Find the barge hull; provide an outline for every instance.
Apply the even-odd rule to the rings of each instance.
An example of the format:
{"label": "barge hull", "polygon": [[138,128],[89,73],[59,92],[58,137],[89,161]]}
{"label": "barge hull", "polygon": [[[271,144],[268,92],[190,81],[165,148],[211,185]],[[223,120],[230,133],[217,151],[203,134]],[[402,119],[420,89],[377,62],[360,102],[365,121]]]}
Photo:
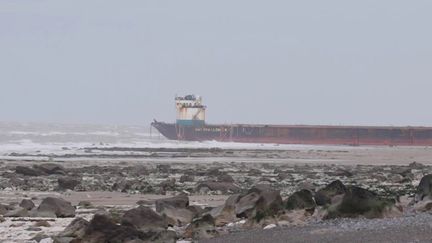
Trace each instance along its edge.
{"label": "barge hull", "polygon": [[432,127],[398,127],[384,126],[380,127],[372,126],[321,126],[299,125],[248,125],[244,124],[230,125],[216,125],[186,126],[170,123],[159,122],[155,121],[151,125],[157,129],[162,135],[171,140],[202,141],[210,140],[231,142],[254,143],[296,144],[325,145],[351,145],[355,146],[366,145],[407,146],[432,146]]}

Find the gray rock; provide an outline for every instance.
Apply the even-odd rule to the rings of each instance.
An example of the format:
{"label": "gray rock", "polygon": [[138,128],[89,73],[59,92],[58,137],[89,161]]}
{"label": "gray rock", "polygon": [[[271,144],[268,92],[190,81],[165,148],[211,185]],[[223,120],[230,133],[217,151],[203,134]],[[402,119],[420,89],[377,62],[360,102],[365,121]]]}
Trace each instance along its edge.
{"label": "gray rock", "polygon": [[30,211],[31,210],[35,207],[35,205],[32,200],[27,199],[23,199],[19,205],[21,207],[26,209]]}
{"label": "gray rock", "polygon": [[222,226],[234,221],[237,219],[235,211],[236,205],[236,204],[240,198],[240,194],[235,194],[233,195],[232,195],[226,200],[224,205],[214,208],[209,212],[215,220],[215,225],[218,226]]}
{"label": "gray rock", "polygon": [[213,238],[219,235],[218,231],[216,231],[214,218],[209,214],[208,214],[206,215],[205,215],[201,218],[195,220],[190,224],[188,226],[185,231],[184,237],[187,238],[191,238],[196,240]]}
{"label": "gray rock", "polygon": [[344,193],[348,190],[346,188],[340,180],[337,180],[332,182],[324,188],[321,189],[317,191],[314,197],[317,205],[322,206],[327,204],[331,204],[331,200],[334,196],[339,195],[346,194]]}
{"label": "gray rock", "polygon": [[157,212],[161,212],[164,208],[168,207],[173,208],[186,208],[189,204],[189,199],[187,195],[177,195],[179,196],[171,197],[172,198],[159,199],[155,201],[156,210]]}
{"label": "gray rock", "polygon": [[37,210],[39,212],[37,213],[42,212],[53,213],[58,217],[74,217],[75,215],[75,209],[71,204],[71,203],[66,201],[63,199],[59,198],[47,197],[42,201]]}
{"label": "gray rock", "polygon": [[76,186],[80,184],[81,182],[81,180],[77,178],[73,177],[61,177],[59,178],[58,179],[58,185],[60,190],[74,190]]}
{"label": "gray rock", "polygon": [[[235,213],[237,217],[242,218],[252,218],[258,221],[266,217],[275,215],[278,212],[283,208],[283,202],[279,191],[273,189],[268,185],[256,185],[249,190],[246,195],[241,196],[235,204]],[[231,199],[234,200],[234,198]]]}
{"label": "gray rock", "polygon": [[139,207],[126,211],[121,220],[122,225],[128,226],[132,226],[137,228],[144,232],[151,231],[166,229],[167,224],[164,218],[149,208],[144,206],[139,206]]}
{"label": "gray rock", "polygon": [[290,196],[288,198],[285,202],[285,208],[289,210],[299,209],[314,210],[316,206],[316,204],[313,198],[312,193],[308,190],[301,190],[294,193]]}
{"label": "gray rock", "polygon": [[418,186],[417,187],[414,201],[417,202],[424,200],[426,198],[430,200],[432,199],[432,174],[428,174],[422,178]]}
{"label": "gray rock", "polygon": [[90,223],[86,220],[82,218],[78,217],[79,218],[75,218],[58,236],[60,237],[64,237],[81,238],[85,235],[85,231],[89,224]]}
{"label": "gray rock", "polygon": [[41,176],[46,174],[40,170],[34,169],[29,167],[21,166],[16,166],[15,171],[18,174],[20,174],[28,176]]}
{"label": "gray rock", "polygon": [[27,209],[19,207],[19,208],[13,210],[8,212],[3,216],[7,217],[28,217],[29,215],[29,213]]}
{"label": "gray rock", "polygon": [[395,203],[395,201],[387,199],[381,198],[375,193],[359,187],[351,186],[347,187],[347,191],[344,195],[340,203],[333,205],[333,204],[328,208],[328,212],[324,219],[339,218],[347,218],[362,216],[368,218],[378,218],[382,216],[386,209],[393,207]]}
{"label": "gray rock", "polygon": [[49,175],[54,174],[59,174],[63,175],[66,174],[64,167],[58,164],[52,163],[44,163],[40,164],[37,164],[33,165],[33,169],[41,171]]}

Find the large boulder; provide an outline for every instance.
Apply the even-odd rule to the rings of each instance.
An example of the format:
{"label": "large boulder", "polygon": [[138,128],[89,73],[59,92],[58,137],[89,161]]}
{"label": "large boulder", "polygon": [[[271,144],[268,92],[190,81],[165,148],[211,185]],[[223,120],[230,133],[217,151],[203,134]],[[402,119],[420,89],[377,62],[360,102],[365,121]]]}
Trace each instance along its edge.
{"label": "large boulder", "polygon": [[311,210],[313,211],[315,209],[316,205],[315,201],[314,201],[312,193],[308,190],[307,191],[306,189],[295,192],[290,196],[287,199],[284,203],[286,209],[290,210],[299,209]]}
{"label": "large boulder", "polygon": [[28,210],[24,208],[19,207],[15,209],[7,212],[4,216],[7,217],[28,217],[29,215],[29,214]]}
{"label": "large boulder", "polygon": [[89,223],[88,221],[82,218],[78,217],[79,218],[75,218],[58,236],[60,237],[64,237],[81,238],[85,235],[86,228],[88,227]]}
{"label": "large boulder", "polygon": [[105,215],[96,214],[90,222],[88,226],[86,227],[85,234],[80,237],[78,242],[86,243],[107,242],[124,242],[136,240],[140,240],[149,239],[150,235],[147,234],[138,230],[134,226],[129,226],[117,225],[112,219]]}
{"label": "large boulder", "polygon": [[425,199],[432,200],[432,174],[429,174],[421,178],[419,185],[417,187],[415,197],[414,199],[416,203]]}
{"label": "large boulder", "polygon": [[50,197],[46,197],[41,203],[37,209],[38,213],[45,214],[43,213],[54,214],[58,217],[74,217],[75,215],[75,209],[71,204],[70,202],[63,200],[65,199]]}
{"label": "large boulder", "polygon": [[218,191],[225,194],[228,193],[239,193],[241,189],[236,185],[234,183],[228,182],[223,182],[205,181],[207,182],[203,182],[199,183],[196,189],[198,192],[205,193],[211,191]]}
{"label": "large boulder", "polygon": [[156,211],[160,213],[163,209],[168,207],[173,208],[187,208],[185,207],[189,206],[189,199],[187,195],[178,195],[178,196],[167,198],[155,200]]}
{"label": "large boulder", "polygon": [[168,225],[176,226],[180,226],[180,227],[190,223],[196,215],[196,213],[188,208],[180,208],[166,207],[160,212],[165,219],[166,219]]}
{"label": "large boulder", "polygon": [[73,177],[65,177],[67,176],[58,178],[58,185],[60,190],[65,190],[69,189],[70,190],[74,190],[76,186],[80,184],[81,182],[81,180],[77,178]]}
{"label": "large boulder", "polygon": [[40,170],[31,168],[30,167],[20,166],[16,166],[15,171],[18,175],[19,174],[27,176],[39,176],[46,175],[45,173]]}
{"label": "large boulder", "polygon": [[32,200],[27,199],[23,199],[20,203],[19,206],[26,209],[30,211],[31,210],[35,207],[35,205]]}
{"label": "large boulder", "polygon": [[206,239],[208,239],[219,235],[218,231],[216,231],[214,218],[209,214],[207,214],[202,217],[194,220],[193,222],[189,224],[185,231],[184,236],[186,238],[191,238],[195,240]]}
{"label": "large boulder", "polygon": [[63,175],[66,174],[64,167],[58,164],[52,163],[44,163],[40,164],[37,164],[33,165],[33,168],[37,170],[41,171],[49,175],[54,174],[59,174]]}
{"label": "large boulder", "polygon": [[264,185],[257,185],[252,188],[248,191],[246,195],[240,197],[236,203],[235,208],[235,213],[237,217],[242,218],[253,218],[257,221],[259,221],[263,218],[270,216],[273,216],[280,211],[283,207],[283,202],[279,191],[273,190],[270,186]]}
{"label": "large boulder", "polygon": [[394,208],[395,201],[379,197],[376,193],[370,191],[359,187],[353,186],[349,186],[341,201],[338,203],[332,204],[328,209],[327,214],[323,219],[328,219],[342,217],[347,217],[351,218],[354,217],[363,216],[367,218],[375,218],[382,217],[387,210]]}
{"label": "large boulder", "polygon": [[240,194],[234,194],[229,197],[225,202],[225,204],[218,207],[212,209],[209,213],[211,214],[215,221],[215,225],[218,226],[222,226],[234,221],[237,219],[235,211],[236,205],[236,204],[240,198]]}
{"label": "large boulder", "polygon": [[133,226],[140,230],[145,232],[150,231],[157,231],[162,230],[167,228],[167,224],[164,218],[149,208],[144,206],[139,206],[139,207],[126,211],[121,220],[122,225]]}
{"label": "large boulder", "polygon": [[330,184],[323,188],[319,190],[315,193],[315,201],[317,205],[322,206],[329,204],[331,204],[332,200],[333,197],[339,195],[345,194],[347,190],[345,186],[340,180],[337,180],[330,183]]}

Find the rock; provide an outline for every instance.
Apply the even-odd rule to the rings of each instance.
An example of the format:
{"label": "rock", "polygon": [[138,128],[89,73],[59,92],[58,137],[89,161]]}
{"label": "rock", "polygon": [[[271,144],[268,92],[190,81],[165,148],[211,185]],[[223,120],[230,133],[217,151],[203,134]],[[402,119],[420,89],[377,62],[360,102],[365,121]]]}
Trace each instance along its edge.
{"label": "rock", "polygon": [[164,191],[171,190],[175,190],[175,185],[176,181],[175,178],[171,178],[166,180],[162,182],[161,182],[160,186]]}
{"label": "rock", "polygon": [[31,240],[38,242],[40,242],[44,239],[50,238],[49,236],[44,233],[41,232],[41,233],[36,234]]}
{"label": "rock", "polygon": [[315,201],[317,205],[322,206],[326,205],[331,203],[331,199],[335,196],[338,195],[345,194],[346,190],[346,188],[340,180],[337,180],[332,182],[324,188],[321,189],[316,192],[315,197]]}
{"label": "rock", "polygon": [[237,219],[235,211],[236,204],[240,198],[240,194],[234,194],[229,197],[226,201],[224,205],[217,207],[213,209],[209,212],[215,220],[215,225],[218,226],[222,226],[234,221]]}
{"label": "rock", "polygon": [[421,178],[419,185],[417,187],[415,197],[414,199],[416,203],[417,202],[424,200],[425,198],[430,199],[432,199],[432,174],[429,174]]}
{"label": "rock", "polygon": [[388,177],[388,181],[392,182],[393,183],[402,183],[405,179],[402,175],[398,174],[389,174]]}
{"label": "rock", "polygon": [[235,182],[232,176],[231,176],[227,174],[221,174],[217,176],[217,181],[220,182],[224,182],[233,183]]}
{"label": "rock", "polygon": [[316,187],[313,183],[307,180],[300,182],[297,186],[297,190],[308,190],[312,192],[313,191],[315,191]]}
{"label": "rock", "polygon": [[58,178],[58,185],[60,190],[74,190],[76,186],[80,184],[81,182],[81,180],[73,177],[62,177]]}
{"label": "rock", "polygon": [[347,187],[347,191],[344,195],[340,203],[332,204],[328,209],[327,215],[323,218],[327,219],[343,217],[352,217],[363,216],[367,218],[375,218],[382,217],[386,210],[393,208],[395,202],[391,200],[378,197],[375,193],[359,187],[351,186]]}
{"label": "rock", "polygon": [[86,228],[88,227],[89,223],[88,221],[82,218],[78,217],[73,220],[58,236],[60,237],[64,237],[81,238],[85,235]]}
{"label": "rock", "polygon": [[87,208],[92,208],[95,206],[89,201],[80,201],[78,204],[79,207],[89,209]]}
{"label": "rock", "polygon": [[201,218],[195,220],[190,224],[188,226],[185,231],[184,236],[186,238],[191,238],[195,240],[212,238],[219,235],[215,228],[215,222],[213,217],[209,214],[208,214],[206,215],[205,215]]}
{"label": "rock", "polygon": [[425,168],[425,165],[421,163],[419,163],[415,161],[411,163],[408,165],[411,169],[421,169]]}
{"label": "rock", "polygon": [[0,215],[0,223],[5,222],[6,221],[2,215]]}
{"label": "rock", "polygon": [[131,226],[118,225],[107,216],[105,215],[95,215],[86,228],[85,233],[81,238],[79,242],[83,243],[104,242],[125,242],[135,240],[140,240],[149,239],[150,235],[145,234],[145,233],[138,230],[135,227]]}
{"label": "rock", "polygon": [[64,167],[60,165],[53,163],[45,163],[41,164],[37,164],[33,165],[33,168],[37,170],[41,171],[49,175],[54,174],[59,174],[63,175],[66,174]]}
{"label": "rock", "polygon": [[139,207],[126,211],[121,220],[122,225],[129,226],[133,226],[140,230],[145,232],[148,231],[156,231],[166,229],[167,224],[164,218],[149,208],[144,206],[139,206]]}
{"label": "rock", "polygon": [[5,215],[9,210],[13,210],[14,208],[8,205],[0,204],[0,215]]}
{"label": "rock", "polygon": [[183,183],[186,182],[194,182],[194,178],[195,179],[193,175],[182,175],[179,180],[179,182]]}
{"label": "rock", "polygon": [[228,193],[239,193],[241,189],[236,185],[232,183],[228,182],[216,182],[208,181],[206,182],[202,182],[197,186],[196,191],[202,192],[209,191],[219,191],[225,194]]}
{"label": "rock", "polygon": [[42,229],[38,227],[33,227],[31,226],[26,229],[28,231],[42,231]]}
{"label": "rock", "polygon": [[165,206],[161,212],[162,216],[165,217],[166,221],[167,221],[168,225],[174,226],[178,226],[180,227],[190,223],[195,216],[196,214],[192,211],[187,208],[175,208],[168,206],[166,208]]}
{"label": "rock", "polygon": [[48,221],[44,220],[39,221],[35,222],[34,226],[37,227],[49,227],[51,226]]}
{"label": "rock", "polygon": [[311,210],[313,211],[315,209],[316,205],[311,192],[308,190],[301,190],[294,193],[290,196],[288,198],[284,203],[286,209],[290,210],[299,209]]}
{"label": "rock", "polygon": [[219,176],[221,173],[219,169],[220,168],[211,168],[213,169],[209,169],[206,174],[208,176]]}
{"label": "rock", "polygon": [[262,219],[269,216],[273,216],[280,211],[283,207],[283,202],[279,191],[273,190],[270,186],[266,185],[256,185],[249,190],[246,195],[240,197],[235,205],[235,213],[237,217],[242,218],[253,218],[258,222]]}
{"label": "rock", "polygon": [[29,215],[29,213],[27,209],[19,207],[19,208],[13,210],[8,212],[3,216],[7,217],[28,217]]}
{"label": "rock", "polygon": [[158,164],[156,167],[159,173],[165,173],[165,174],[170,172],[170,165],[168,164]]}
{"label": "rock", "polygon": [[28,211],[32,210],[35,206],[35,205],[32,200],[24,199],[23,199],[19,205],[19,206],[28,210]]}
{"label": "rock", "polygon": [[172,198],[159,199],[155,201],[156,210],[157,212],[161,212],[162,210],[168,206],[168,207],[175,208],[187,208],[185,207],[189,206],[189,200],[188,196],[184,195],[177,195],[179,196],[171,197]]}
{"label": "rock", "polygon": [[45,175],[45,173],[39,170],[38,170],[31,168],[23,166],[16,166],[15,171],[18,174],[20,174],[28,176],[40,176]]}
{"label": "rock", "polygon": [[42,201],[37,210],[39,212],[37,213],[42,212],[53,213],[58,217],[74,217],[75,215],[75,209],[71,204],[71,203],[64,200],[60,198],[48,197]]}

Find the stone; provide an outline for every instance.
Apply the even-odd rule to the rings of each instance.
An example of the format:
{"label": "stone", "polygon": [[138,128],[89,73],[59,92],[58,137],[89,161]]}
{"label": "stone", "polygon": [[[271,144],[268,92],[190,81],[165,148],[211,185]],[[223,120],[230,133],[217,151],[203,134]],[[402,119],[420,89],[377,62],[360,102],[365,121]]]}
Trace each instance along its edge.
{"label": "stone", "polygon": [[187,208],[175,208],[171,207],[167,206],[169,207],[164,207],[162,211],[161,212],[162,216],[165,217],[166,221],[167,221],[168,225],[181,227],[185,225],[190,223],[195,216],[196,214],[192,211]]}
{"label": "stone", "polygon": [[394,208],[395,201],[378,197],[376,193],[370,191],[359,187],[353,186],[349,186],[340,203],[336,204],[333,204],[328,208],[327,215],[324,216],[324,219],[339,218],[351,218],[361,216],[368,218],[377,218],[381,217],[390,209]]}
{"label": "stone", "polygon": [[92,208],[95,206],[89,201],[80,201],[78,204],[79,207],[89,209],[87,208]]}
{"label": "stone", "polygon": [[314,196],[316,204],[320,206],[323,206],[331,203],[332,198],[337,195],[345,194],[346,190],[346,188],[340,180],[335,180],[325,187],[317,191]]}
{"label": "stone", "polygon": [[40,176],[45,175],[45,173],[39,170],[28,167],[22,166],[16,166],[15,171],[17,174],[21,174],[27,176]]}
{"label": "stone", "polygon": [[88,221],[80,217],[77,218],[76,218],[57,236],[61,237],[64,237],[81,238],[85,235],[86,228],[88,227],[89,223]]}
{"label": "stone", "polygon": [[103,242],[125,242],[135,240],[150,239],[151,235],[145,233],[140,231],[132,226],[117,225],[112,219],[105,215],[94,215],[93,219],[89,223],[85,230],[85,234],[82,236],[78,242],[84,243]]}
{"label": "stone", "polygon": [[32,200],[27,199],[23,199],[19,205],[19,206],[28,210],[28,211],[32,210],[35,206],[35,205]]}
{"label": "stone", "polygon": [[231,176],[227,174],[221,174],[217,176],[217,181],[220,182],[224,182],[233,183],[235,182],[232,176]]}
{"label": "stone", "polygon": [[19,207],[20,208],[15,209],[11,211],[9,211],[3,216],[8,217],[28,217],[29,215],[29,213],[27,209]]}
{"label": "stone", "polygon": [[34,226],[37,227],[49,227],[51,226],[48,221],[44,220],[39,221],[35,222]]}
{"label": "stone", "polygon": [[295,192],[290,196],[287,199],[284,203],[285,208],[289,210],[302,209],[308,210],[312,210],[313,211],[315,209],[316,205],[315,201],[314,201],[312,193],[308,190],[307,191],[306,189]]}
{"label": "stone", "polygon": [[189,206],[189,199],[187,195],[179,195],[177,196],[168,198],[160,199],[156,200],[155,202],[156,210],[157,212],[161,212],[164,208],[168,207],[175,208],[187,208],[185,207]]}
{"label": "stone", "polygon": [[126,211],[121,220],[122,225],[129,226],[133,226],[142,231],[155,231],[165,229],[167,228],[167,224],[164,218],[149,208],[144,206],[139,206],[139,207]]}
{"label": "stone", "polygon": [[42,201],[37,210],[39,212],[44,212],[53,213],[58,217],[74,217],[75,215],[75,209],[71,204],[71,203],[64,200],[65,199],[51,197],[47,197]]}
{"label": "stone", "polygon": [[414,197],[415,202],[418,202],[424,200],[425,198],[428,199],[432,199],[432,174],[428,174],[428,175],[423,176],[416,190],[415,199]]}
{"label": "stone", "polygon": [[283,209],[283,202],[279,191],[273,189],[268,185],[256,185],[249,190],[246,195],[241,196],[238,200],[235,205],[235,211],[236,217],[241,218],[252,218],[259,222],[262,219],[271,216],[273,216]]}
{"label": "stone", "polygon": [[214,218],[209,214],[207,214],[200,218],[196,219],[189,224],[185,231],[184,236],[186,238],[191,238],[195,240],[207,239],[215,237],[219,235],[218,231],[216,231]]}
{"label": "stone", "polygon": [[194,178],[195,179],[193,175],[182,175],[179,180],[179,182],[183,183],[186,182],[194,182]]}
{"label": "stone", "polygon": [[61,177],[57,179],[58,183],[58,186],[60,190],[74,190],[76,186],[80,184],[81,182],[81,180],[74,177]]}
{"label": "stone", "polygon": [[54,174],[59,174],[63,175],[66,174],[64,167],[58,164],[52,163],[44,163],[40,164],[37,164],[33,165],[33,168],[37,170],[41,171],[49,175]]}
{"label": "stone", "polygon": [[231,196],[225,201],[224,205],[214,208],[209,212],[215,220],[215,225],[218,226],[222,226],[234,221],[237,219],[235,211],[236,204],[240,198],[240,194],[235,194]]}

